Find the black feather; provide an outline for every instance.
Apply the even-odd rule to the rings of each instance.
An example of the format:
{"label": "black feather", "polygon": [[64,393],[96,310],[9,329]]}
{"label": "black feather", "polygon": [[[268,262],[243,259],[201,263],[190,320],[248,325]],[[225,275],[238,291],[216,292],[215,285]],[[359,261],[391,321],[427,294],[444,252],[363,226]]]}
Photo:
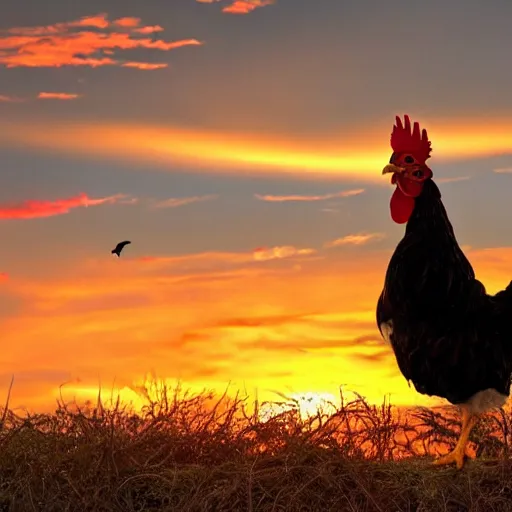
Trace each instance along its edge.
{"label": "black feather", "polygon": [[444,397],[453,404],[464,403],[475,393],[491,388],[505,395],[509,395],[512,366],[512,281],[506,289],[493,297],[487,294],[484,285],[476,279],[472,266],[460,248],[443,204],[439,190],[432,180],[427,180],[421,195],[415,201],[415,208],[407,225],[405,234],[392,256],[387,271],[383,290],[377,305],[377,322],[380,330],[382,324],[392,321],[391,342],[399,368],[406,379],[412,381],[417,391],[424,394]]}

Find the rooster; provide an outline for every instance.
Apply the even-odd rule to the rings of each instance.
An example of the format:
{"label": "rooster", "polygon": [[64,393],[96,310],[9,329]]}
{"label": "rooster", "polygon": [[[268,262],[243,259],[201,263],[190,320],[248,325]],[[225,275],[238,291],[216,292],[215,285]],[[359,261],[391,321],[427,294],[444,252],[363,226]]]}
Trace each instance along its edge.
{"label": "rooster", "polygon": [[383,338],[393,349],[399,369],[407,381],[412,383],[419,393],[444,398],[461,409],[462,425],[459,439],[453,451],[435,460],[436,465],[456,464],[458,470],[464,466],[465,450],[471,432],[480,415],[494,408],[503,406],[510,392],[512,365],[512,282],[502,291],[493,296],[487,294],[484,285],[477,279],[470,263],[459,246],[441,198],[441,194],[433,179],[433,172],[426,163],[431,154],[431,145],[426,130],[421,130],[417,122],[411,127],[410,117],[404,116],[404,124],[398,116],[391,137],[392,154],[388,165],[384,167],[383,174],[392,174],[391,183],[396,186],[390,202],[391,217],[396,223],[406,224],[405,234],[392,255],[386,272],[383,290],[378,301],[376,313],[378,327]]}

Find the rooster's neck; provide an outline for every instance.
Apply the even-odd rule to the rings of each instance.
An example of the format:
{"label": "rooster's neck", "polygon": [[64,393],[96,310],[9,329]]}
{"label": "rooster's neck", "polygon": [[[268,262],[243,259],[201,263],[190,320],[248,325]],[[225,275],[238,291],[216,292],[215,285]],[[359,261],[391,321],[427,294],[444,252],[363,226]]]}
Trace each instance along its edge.
{"label": "rooster's neck", "polygon": [[437,186],[431,179],[424,183],[424,188],[420,196],[415,199],[415,207],[406,227],[406,235],[414,233],[422,232],[422,236],[436,236],[441,235],[455,239],[454,231],[441,198],[441,194]]}

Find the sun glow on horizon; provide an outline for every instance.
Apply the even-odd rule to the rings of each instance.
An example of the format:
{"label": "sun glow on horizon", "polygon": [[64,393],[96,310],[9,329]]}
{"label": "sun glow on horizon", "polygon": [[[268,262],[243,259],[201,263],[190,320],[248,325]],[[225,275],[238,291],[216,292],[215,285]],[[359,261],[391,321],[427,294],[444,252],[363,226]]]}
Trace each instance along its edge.
{"label": "sun glow on horizon", "polygon": [[[102,397],[111,396],[110,382],[114,393],[140,409],[148,399],[141,391],[148,378],[136,379],[151,369],[171,389],[179,380],[183,388],[195,393],[206,389],[232,396],[239,392],[253,400],[293,404],[305,415],[314,413],[317,407],[339,396],[340,386],[344,393],[358,392],[373,404],[379,405],[387,395],[395,406],[435,403],[409,386],[398,370],[392,351],[381,339],[375,324],[375,306],[389,252],[377,249],[365,251],[356,245],[355,253],[336,252],[322,259],[300,259],[300,270],[294,260],[284,266],[285,260],[253,261],[238,254],[197,255],[153,261],[126,260],[124,265],[83,263],[68,273],[27,280],[15,278],[2,282],[2,288],[25,302],[25,311],[2,322],[9,340],[0,363],[0,394],[6,395],[10,375],[15,374],[11,402],[16,407],[52,409],[61,392],[66,400],[94,401],[98,395],[100,378]],[[512,271],[510,264],[511,248],[466,251],[476,271],[491,293],[507,285]],[[35,345],[34,338],[45,341]]]}

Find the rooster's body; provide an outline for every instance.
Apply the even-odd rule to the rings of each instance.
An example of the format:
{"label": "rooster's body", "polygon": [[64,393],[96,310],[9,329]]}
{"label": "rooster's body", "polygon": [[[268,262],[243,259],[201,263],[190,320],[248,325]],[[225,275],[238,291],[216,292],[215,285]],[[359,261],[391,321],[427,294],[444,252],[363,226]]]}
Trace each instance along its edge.
{"label": "rooster's body", "polygon": [[377,305],[377,322],[383,337],[393,348],[399,368],[406,379],[422,394],[442,397],[454,404],[461,405],[463,424],[460,441],[454,451],[435,462],[439,464],[455,462],[459,468],[463,465],[465,444],[478,415],[505,403],[510,391],[512,368],[512,283],[503,291],[493,296],[488,295],[482,283],[476,279],[472,266],[459,247],[442,201],[440,191],[432,180],[432,173],[425,163],[431,149],[425,131],[421,137],[416,123],[412,133],[409,120],[406,115],[404,129],[399,118],[392,137],[393,155],[385,171],[393,173],[393,183],[398,184],[391,204],[392,216],[399,223],[407,222],[406,232],[390,260],[383,289]]}

